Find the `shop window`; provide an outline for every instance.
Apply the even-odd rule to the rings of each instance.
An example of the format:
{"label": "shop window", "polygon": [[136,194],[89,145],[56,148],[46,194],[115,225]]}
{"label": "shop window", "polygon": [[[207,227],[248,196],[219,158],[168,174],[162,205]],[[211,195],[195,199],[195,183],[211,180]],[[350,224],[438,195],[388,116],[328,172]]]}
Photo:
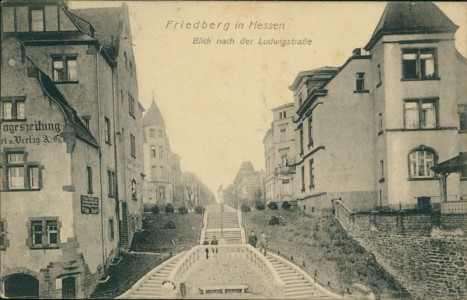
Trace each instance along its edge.
{"label": "shop window", "polygon": [[3,174],[4,178],[3,185],[4,191],[23,190],[40,190],[42,186],[42,179],[41,166],[37,163],[27,161],[27,152],[20,150],[16,150],[6,150],[4,154],[3,169]]}
{"label": "shop window", "polygon": [[437,64],[436,49],[402,49],[402,57],[403,79],[416,79],[420,80],[431,79],[437,79]]}
{"label": "shop window", "polygon": [[61,83],[74,82],[78,82],[78,76],[77,57],[76,55],[68,56],[64,56],[52,55],[53,78],[54,82]]}
{"label": "shop window", "polygon": [[58,248],[60,241],[60,234],[59,236],[60,228],[60,223],[57,217],[50,217],[45,218],[31,218],[28,224],[29,230],[29,246],[31,249],[38,248],[42,249],[45,248]]}
{"label": "shop window", "polygon": [[437,121],[438,117],[437,110],[437,99],[412,99],[404,101],[404,108],[405,128],[410,129],[423,129],[436,128],[438,123]]}
{"label": "shop window", "polygon": [[1,97],[1,104],[0,108],[1,110],[1,121],[14,121],[19,120],[23,121],[26,120],[25,115],[25,103],[26,97]]}

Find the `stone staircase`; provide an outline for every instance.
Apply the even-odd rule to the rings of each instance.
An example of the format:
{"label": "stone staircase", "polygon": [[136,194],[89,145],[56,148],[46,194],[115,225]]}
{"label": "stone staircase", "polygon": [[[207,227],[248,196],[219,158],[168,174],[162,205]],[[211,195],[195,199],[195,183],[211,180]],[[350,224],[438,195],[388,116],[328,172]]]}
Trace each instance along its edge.
{"label": "stone staircase", "polygon": [[183,252],[173,257],[157,267],[136,283],[133,288],[117,298],[118,299],[166,299],[168,295],[164,295],[164,292],[162,288],[162,284],[168,277],[170,273],[185,252]]}
{"label": "stone staircase", "polygon": [[238,216],[237,212],[223,212],[221,218],[221,213],[219,212],[208,213],[207,224],[207,229],[210,229],[221,228],[221,227],[223,223],[223,228],[239,228],[238,217]]}
{"label": "stone staircase", "polygon": [[330,293],[324,291],[324,289],[319,287],[307,276],[301,272],[298,271],[296,266],[289,262],[275,255],[268,254],[267,258],[272,264],[285,284],[285,299],[336,299],[329,294]]}
{"label": "stone staircase", "polygon": [[241,230],[238,217],[238,212],[234,210],[227,206],[222,207],[218,205],[210,207],[207,211],[207,217],[204,236],[206,240],[210,242],[213,238],[215,236],[217,240],[224,239],[227,244],[242,244],[242,237]]}
{"label": "stone staircase", "polygon": [[206,240],[211,241],[215,235],[218,241],[223,235],[223,238],[226,242],[226,244],[241,244],[241,233],[238,229],[236,230],[232,230],[224,229],[222,233],[220,230],[206,230],[205,237]]}

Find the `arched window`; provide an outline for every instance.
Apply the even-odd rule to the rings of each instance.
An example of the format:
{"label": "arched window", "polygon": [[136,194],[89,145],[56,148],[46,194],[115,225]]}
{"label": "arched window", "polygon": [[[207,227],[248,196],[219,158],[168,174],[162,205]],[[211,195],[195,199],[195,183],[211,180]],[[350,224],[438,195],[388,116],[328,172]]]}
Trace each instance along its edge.
{"label": "arched window", "polygon": [[131,182],[131,186],[132,200],[136,200],[137,198],[137,192],[136,185],[136,181],[133,179]]}
{"label": "arched window", "polygon": [[437,156],[436,152],[432,149],[424,146],[420,146],[410,152],[408,157],[409,163],[409,174],[410,178],[433,178],[435,174],[430,168],[435,164],[437,160]]}

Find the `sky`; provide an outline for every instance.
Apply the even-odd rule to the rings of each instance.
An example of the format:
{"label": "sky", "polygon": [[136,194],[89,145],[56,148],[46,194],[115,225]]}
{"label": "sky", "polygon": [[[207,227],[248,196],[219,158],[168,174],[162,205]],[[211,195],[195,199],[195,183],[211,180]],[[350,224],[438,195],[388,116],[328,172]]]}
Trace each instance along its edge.
{"label": "sky", "polygon": [[[172,150],[180,155],[182,171],[194,172],[215,194],[220,185],[227,186],[232,182],[243,161],[251,161],[256,170],[264,170],[264,149],[262,141],[272,121],[272,108],[293,101],[293,93],[288,89],[298,72],[326,66],[341,66],[356,48],[363,48],[369,40],[386,6],[384,2],[207,2],[127,1],[129,12],[139,90],[139,101],[146,109],[151,104],[154,92],[156,102],[164,118]],[[467,3],[435,3],[459,28],[456,34],[456,46],[463,55],[467,57]],[[112,1],[99,2],[69,1],[70,8],[121,6],[122,2]],[[312,40],[309,45],[290,45],[260,44],[260,40],[273,39]],[[265,29],[253,28],[255,23],[277,24],[275,29]],[[216,44],[218,39],[234,40],[234,44]],[[196,44],[195,39],[206,41],[210,39],[210,44]],[[252,40],[250,44],[245,44],[246,40]]]}

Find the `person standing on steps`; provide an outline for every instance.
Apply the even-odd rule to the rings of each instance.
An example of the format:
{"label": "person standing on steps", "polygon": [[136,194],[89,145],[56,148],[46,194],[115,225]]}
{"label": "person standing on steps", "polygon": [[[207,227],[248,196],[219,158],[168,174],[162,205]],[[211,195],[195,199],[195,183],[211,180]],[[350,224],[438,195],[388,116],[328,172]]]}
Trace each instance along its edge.
{"label": "person standing on steps", "polygon": [[203,243],[203,245],[207,246],[205,248],[206,255],[206,259],[210,258],[209,257],[209,246],[208,248],[209,242],[205,239]]}
{"label": "person standing on steps", "polygon": [[218,242],[215,235],[214,237],[213,235],[213,238],[211,242],[213,257],[217,257],[218,249]]}
{"label": "person standing on steps", "polygon": [[255,249],[256,247],[257,241],[258,239],[254,232],[255,231],[251,231],[251,233],[248,239],[249,244],[253,246]]}
{"label": "person standing on steps", "polygon": [[265,231],[261,231],[260,240],[260,248],[262,253],[266,256],[267,252],[267,245],[269,238],[264,232]]}

